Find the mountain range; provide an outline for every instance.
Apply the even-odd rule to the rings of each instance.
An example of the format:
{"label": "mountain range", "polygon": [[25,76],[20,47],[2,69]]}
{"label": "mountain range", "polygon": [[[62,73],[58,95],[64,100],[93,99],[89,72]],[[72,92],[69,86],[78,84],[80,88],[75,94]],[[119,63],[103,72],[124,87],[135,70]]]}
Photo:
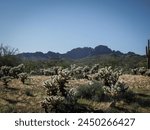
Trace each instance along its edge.
{"label": "mountain range", "polygon": [[49,51],[46,53],[41,52],[29,53],[22,53],[18,54],[19,57],[26,60],[26,59],[33,60],[41,60],[56,59],[60,59],[64,58],[67,59],[71,59],[75,60],[85,58],[94,56],[110,54],[119,55],[138,55],[133,52],[129,52],[125,54],[119,51],[115,51],[111,49],[104,45],[99,45],[94,48],[89,47],[85,47],[81,48],[82,47],[75,48],[63,54],[58,53],[50,51]]}

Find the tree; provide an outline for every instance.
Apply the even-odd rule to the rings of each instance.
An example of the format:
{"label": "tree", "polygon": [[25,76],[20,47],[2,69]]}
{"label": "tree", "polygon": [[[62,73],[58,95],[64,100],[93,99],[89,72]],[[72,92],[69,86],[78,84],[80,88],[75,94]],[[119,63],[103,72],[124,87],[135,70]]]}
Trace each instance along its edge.
{"label": "tree", "polygon": [[12,48],[10,46],[6,45],[0,44],[0,66],[4,66],[5,65],[10,66],[14,66],[20,63],[20,60],[16,55],[18,51],[18,49]]}
{"label": "tree", "polygon": [[7,45],[4,46],[2,43],[0,46],[0,54],[1,58],[2,56],[15,55],[18,51],[18,49],[12,48]]}

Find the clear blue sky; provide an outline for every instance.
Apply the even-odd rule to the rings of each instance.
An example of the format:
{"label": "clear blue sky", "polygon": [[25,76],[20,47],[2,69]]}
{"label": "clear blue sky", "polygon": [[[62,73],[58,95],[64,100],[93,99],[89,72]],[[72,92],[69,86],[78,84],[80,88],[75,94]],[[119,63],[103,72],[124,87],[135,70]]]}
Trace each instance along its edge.
{"label": "clear blue sky", "polygon": [[90,47],[94,47],[98,45],[106,45],[114,50],[119,50],[125,52],[132,51],[139,54],[145,54],[145,47],[147,44],[147,39],[150,39],[150,0],[0,0],[0,42],[6,45],[10,45],[11,47],[18,48],[20,52],[29,52],[42,51],[44,52],[51,51],[63,53],[68,51],[73,48],[78,47],[82,47],[86,46]]}

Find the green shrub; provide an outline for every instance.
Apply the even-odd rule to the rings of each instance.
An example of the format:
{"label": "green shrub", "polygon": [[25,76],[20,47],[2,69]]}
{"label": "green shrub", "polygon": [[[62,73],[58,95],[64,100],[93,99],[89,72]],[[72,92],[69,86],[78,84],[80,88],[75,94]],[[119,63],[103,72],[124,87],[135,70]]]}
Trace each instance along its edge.
{"label": "green shrub", "polygon": [[99,101],[104,100],[105,97],[104,90],[101,83],[94,81],[92,84],[82,85],[77,88],[77,93],[76,94],[77,98],[82,98],[89,99],[95,101]]}
{"label": "green shrub", "polygon": [[30,97],[34,96],[31,90],[30,89],[26,89],[25,92],[25,94],[28,96],[32,96]]}
{"label": "green shrub", "polygon": [[135,93],[132,92],[134,91],[129,90],[128,91],[127,90],[125,94],[124,92],[124,96],[123,94],[122,99],[123,99],[127,102],[129,103],[134,102],[135,98]]}

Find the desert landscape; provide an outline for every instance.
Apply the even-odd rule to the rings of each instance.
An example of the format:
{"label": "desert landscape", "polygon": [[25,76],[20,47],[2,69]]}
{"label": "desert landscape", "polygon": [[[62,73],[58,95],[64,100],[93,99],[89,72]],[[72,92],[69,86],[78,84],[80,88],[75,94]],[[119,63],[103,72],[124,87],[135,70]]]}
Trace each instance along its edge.
{"label": "desert landscape", "polygon": [[150,113],[150,0],[66,0],[0,0],[0,113]]}
{"label": "desert landscape", "polygon": [[26,113],[30,113],[57,112],[93,112],[103,112],[107,113],[114,112],[120,113],[124,112],[139,113],[143,113],[150,112],[150,83],[149,70],[142,67],[138,70],[137,68],[132,70],[130,74],[124,74],[118,69],[114,69],[111,67],[106,67],[100,68],[99,64],[94,64],[91,68],[87,66],[78,66],[74,64],[67,68],[63,68],[62,66],[54,66],[50,68],[44,69],[40,69],[40,71],[31,71],[31,73],[25,72],[25,67],[24,63],[14,67],[1,66],[1,74],[6,75],[1,77],[0,86],[0,112]]}

